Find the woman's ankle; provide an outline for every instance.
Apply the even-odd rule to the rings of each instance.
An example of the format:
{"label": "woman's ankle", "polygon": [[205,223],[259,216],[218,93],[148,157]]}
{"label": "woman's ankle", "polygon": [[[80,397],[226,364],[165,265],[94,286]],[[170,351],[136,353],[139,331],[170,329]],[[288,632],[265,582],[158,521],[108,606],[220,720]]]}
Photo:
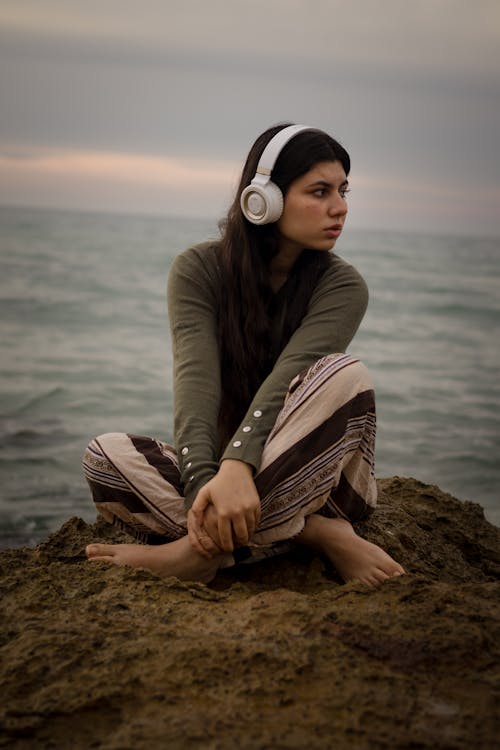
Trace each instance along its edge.
{"label": "woman's ankle", "polygon": [[342,535],[349,533],[355,534],[352,524],[345,519],[339,518],[329,518],[316,514],[312,514],[305,519],[305,525],[303,530],[300,535],[294,540],[319,552],[325,552],[325,545],[331,544],[332,534],[336,532]]}

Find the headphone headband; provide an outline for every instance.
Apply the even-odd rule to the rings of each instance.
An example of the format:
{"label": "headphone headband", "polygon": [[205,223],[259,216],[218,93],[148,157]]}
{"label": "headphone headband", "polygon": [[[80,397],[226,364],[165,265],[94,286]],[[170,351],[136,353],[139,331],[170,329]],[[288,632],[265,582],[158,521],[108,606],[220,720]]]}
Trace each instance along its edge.
{"label": "headphone headband", "polygon": [[255,173],[270,177],[272,170],[283,147],[296,135],[300,132],[306,130],[311,130],[311,127],[300,125],[292,125],[284,128],[273,137],[266,146],[261,156]]}
{"label": "headphone headband", "polygon": [[277,185],[271,181],[271,174],[280,153],[284,146],[301,131],[315,129],[310,127],[301,125],[292,125],[283,128],[269,141],[261,155],[255,174],[250,184],[242,192],[240,201],[241,209],[245,217],[253,224],[265,224],[277,221],[282,213],[284,200],[281,191]]}

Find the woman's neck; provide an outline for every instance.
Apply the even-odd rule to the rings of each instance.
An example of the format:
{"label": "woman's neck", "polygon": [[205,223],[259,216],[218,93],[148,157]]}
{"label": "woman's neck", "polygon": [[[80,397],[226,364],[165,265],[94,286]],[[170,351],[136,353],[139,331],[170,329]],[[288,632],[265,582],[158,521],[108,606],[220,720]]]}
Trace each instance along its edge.
{"label": "woman's neck", "polygon": [[271,261],[270,266],[270,281],[271,287],[275,293],[281,288],[286,281],[291,271],[302,252],[302,248],[296,245],[288,244],[281,244],[278,252]]}

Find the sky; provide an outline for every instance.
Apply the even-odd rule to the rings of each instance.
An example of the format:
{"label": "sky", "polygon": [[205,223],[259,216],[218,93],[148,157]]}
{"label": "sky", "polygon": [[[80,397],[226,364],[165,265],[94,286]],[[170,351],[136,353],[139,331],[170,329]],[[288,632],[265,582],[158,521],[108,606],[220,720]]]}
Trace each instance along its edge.
{"label": "sky", "polygon": [[294,122],[324,129],[338,139],[352,155],[350,222],[356,228],[500,236],[500,2],[494,0],[349,0],[115,0],[0,0],[0,204],[220,218],[228,208],[244,158],[257,135],[275,122]]}

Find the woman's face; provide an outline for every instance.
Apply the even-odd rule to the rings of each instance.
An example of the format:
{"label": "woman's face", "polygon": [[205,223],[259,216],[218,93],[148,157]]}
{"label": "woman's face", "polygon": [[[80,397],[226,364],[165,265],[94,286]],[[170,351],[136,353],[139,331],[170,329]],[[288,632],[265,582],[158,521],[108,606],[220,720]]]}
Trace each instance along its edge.
{"label": "woman's face", "polygon": [[280,240],[280,250],[298,251],[304,248],[327,251],[334,247],[343,227],[348,210],[345,196],[348,191],[348,182],[344,169],[339,161],[325,161],[318,163],[309,171],[291,183],[285,197],[283,212],[277,223]]}

